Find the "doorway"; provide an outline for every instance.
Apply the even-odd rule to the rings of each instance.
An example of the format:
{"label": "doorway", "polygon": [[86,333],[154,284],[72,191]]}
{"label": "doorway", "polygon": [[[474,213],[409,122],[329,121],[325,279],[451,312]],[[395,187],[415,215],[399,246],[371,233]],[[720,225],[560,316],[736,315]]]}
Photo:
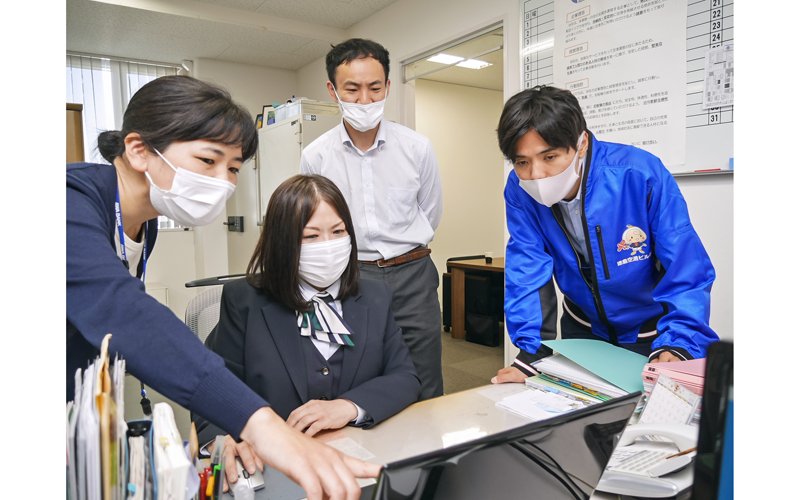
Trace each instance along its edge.
{"label": "doorway", "polygon": [[[504,174],[504,159],[497,145],[496,130],[504,102],[504,43],[503,28],[502,24],[486,28],[468,37],[442,46],[405,62],[403,69],[405,83],[414,87],[414,123],[416,131],[430,139],[437,157],[444,194],[444,213],[431,245],[432,257],[440,275],[446,272],[447,258],[492,253],[494,257],[503,258],[505,249]],[[443,372],[446,394],[488,384],[490,380],[504,364],[503,343],[493,348],[450,338],[450,333],[443,332]],[[444,284],[443,279],[439,289],[441,305]]]}

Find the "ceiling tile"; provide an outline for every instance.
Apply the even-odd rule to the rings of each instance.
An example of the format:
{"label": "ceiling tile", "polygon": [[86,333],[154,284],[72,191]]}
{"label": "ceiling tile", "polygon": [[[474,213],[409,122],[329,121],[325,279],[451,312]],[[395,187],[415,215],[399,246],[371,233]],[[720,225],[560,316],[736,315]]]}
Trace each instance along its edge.
{"label": "ceiling tile", "polygon": [[[177,64],[186,59],[201,58],[216,59],[229,48],[230,44],[224,43],[192,40],[170,37],[166,37],[157,41],[157,46],[152,49],[148,59],[155,61],[169,62]],[[189,58],[186,54],[192,54]]]}
{"label": "ceiling tile", "polygon": [[66,47],[68,51],[82,52],[96,54],[137,59],[146,59],[154,47],[149,41],[151,35],[135,31],[114,28],[110,26],[100,26],[87,23],[73,22],[67,22],[67,34]]}
{"label": "ceiling tile", "polygon": [[223,43],[256,49],[290,53],[309,43],[313,39],[307,37],[278,33],[261,29],[237,26],[225,23],[188,18],[181,18],[170,31],[171,36],[217,43]]}
{"label": "ceiling tile", "polygon": [[331,44],[329,41],[319,40],[311,40],[309,43],[291,53],[299,57],[307,57],[312,61],[326,56],[331,49]]}
{"label": "ceiling tile", "polygon": [[348,2],[324,0],[270,0],[263,3],[255,12],[314,24],[346,29],[393,3],[398,0],[352,0]]}
{"label": "ceiling tile", "polygon": [[178,64],[184,59],[197,57],[210,58],[215,58],[227,49],[230,44],[210,42],[199,40],[190,40],[171,37],[165,34],[149,34],[134,30],[118,29],[107,26],[98,26],[85,23],[67,22],[67,50],[119,57],[126,57]]}
{"label": "ceiling tile", "polygon": [[217,60],[283,69],[295,70],[304,66],[314,60],[310,58],[300,57],[293,54],[289,54],[259,50],[234,45],[230,47],[223,53],[217,57]]}
{"label": "ceiling tile", "polygon": [[81,22],[123,29],[134,30],[149,33],[167,33],[182,16],[179,16],[95,2],[87,0],[67,0],[67,22]]}
{"label": "ceiling tile", "polygon": [[[208,58],[254,65],[295,70],[326,55],[331,43],[309,37],[292,35],[181,16],[172,15],[85,0],[66,0],[67,50],[119,57],[177,63],[185,59]],[[397,0],[200,0],[205,3],[332,27],[348,28]]]}
{"label": "ceiling tile", "polygon": [[264,0],[193,0],[195,1],[208,4],[248,11],[254,11],[266,1]]}

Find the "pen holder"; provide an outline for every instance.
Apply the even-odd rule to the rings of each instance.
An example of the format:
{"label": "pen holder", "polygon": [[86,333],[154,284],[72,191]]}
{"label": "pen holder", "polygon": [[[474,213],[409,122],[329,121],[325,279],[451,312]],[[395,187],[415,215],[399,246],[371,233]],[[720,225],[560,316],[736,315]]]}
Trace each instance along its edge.
{"label": "pen holder", "polygon": [[485,263],[487,264],[491,264],[492,262],[492,257],[493,253],[491,252],[486,252],[485,255]]}

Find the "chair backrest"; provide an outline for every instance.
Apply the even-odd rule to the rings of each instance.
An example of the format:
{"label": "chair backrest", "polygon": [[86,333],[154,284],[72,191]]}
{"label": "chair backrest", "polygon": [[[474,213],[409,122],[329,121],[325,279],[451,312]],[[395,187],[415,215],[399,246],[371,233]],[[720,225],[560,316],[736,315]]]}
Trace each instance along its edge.
{"label": "chair backrest", "polygon": [[215,286],[212,288],[204,291],[191,300],[187,306],[185,317],[185,322],[200,340],[204,343],[207,337],[216,325],[219,319],[222,286]]}

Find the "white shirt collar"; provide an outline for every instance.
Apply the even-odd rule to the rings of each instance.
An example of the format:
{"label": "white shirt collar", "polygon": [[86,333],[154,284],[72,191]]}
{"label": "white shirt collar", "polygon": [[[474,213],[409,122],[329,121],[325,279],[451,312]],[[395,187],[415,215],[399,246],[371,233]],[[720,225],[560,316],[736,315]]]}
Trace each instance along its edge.
{"label": "white shirt collar", "polygon": [[[368,151],[381,146],[386,142],[386,119],[382,117],[374,143],[367,151]],[[344,117],[339,126],[340,139],[344,145],[350,148],[355,148],[344,124]]]}
{"label": "white shirt collar", "polygon": [[[310,301],[316,294],[321,293],[305,281],[300,278],[300,290],[302,295],[305,300]],[[328,287],[326,291],[330,293],[332,297],[337,298],[340,288],[340,279],[338,279]]]}

